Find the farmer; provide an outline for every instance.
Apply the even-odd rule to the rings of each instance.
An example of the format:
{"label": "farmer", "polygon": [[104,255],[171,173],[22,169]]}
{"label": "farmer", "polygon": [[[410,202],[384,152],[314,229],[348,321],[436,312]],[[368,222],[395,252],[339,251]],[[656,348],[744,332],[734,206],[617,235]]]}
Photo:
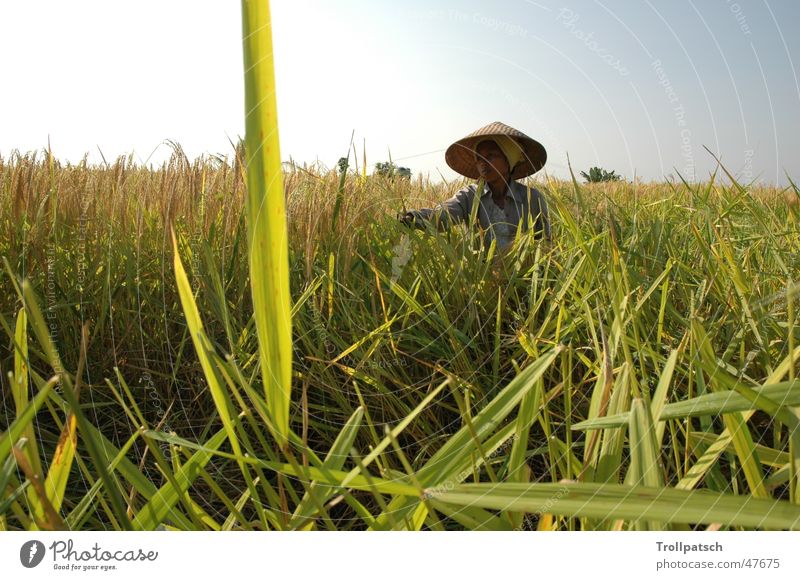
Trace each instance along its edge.
{"label": "farmer", "polygon": [[[477,223],[485,233],[484,244],[487,249],[493,239],[497,240],[497,249],[502,250],[508,249],[514,240],[520,223],[524,233],[532,223],[534,230],[534,238],[552,240],[547,206],[543,196],[536,188],[528,187],[517,180],[533,174],[543,167],[548,154],[541,144],[519,131],[499,122],[494,122],[453,143],[446,151],[445,160],[453,170],[471,179],[482,179],[485,184],[482,192],[478,197]],[[404,223],[424,230],[426,221],[438,216],[439,229],[446,229],[450,223],[468,222],[476,196],[477,185],[471,184],[459,191],[452,197],[434,207],[408,211],[400,219]]]}

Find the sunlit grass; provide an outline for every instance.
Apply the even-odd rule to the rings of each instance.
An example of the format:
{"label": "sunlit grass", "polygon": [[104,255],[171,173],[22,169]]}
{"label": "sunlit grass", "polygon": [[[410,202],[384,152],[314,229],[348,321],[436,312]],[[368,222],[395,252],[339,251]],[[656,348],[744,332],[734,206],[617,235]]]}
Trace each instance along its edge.
{"label": "sunlit grass", "polygon": [[0,352],[4,411],[0,418],[0,529],[206,529],[210,530],[405,529],[800,529],[798,332],[795,313],[800,266],[800,191],[746,186],[715,176],[705,183],[620,183],[585,186],[569,181],[539,181],[552,215],[554,245],[545,247],[526,234],[511,253],[488,257],[463,227],[447,232],[405,230],[394,217],[402,208],[430,206],[464,185],[366,176],[363,168],[342,177],[321,167],[281,167],[267,4],[243,2],[247,138],[228,158],[187,159],[176,143],[171,161],[151,170],[124,158],[103,166],[64,166],[48,153],[0,159],[0,254],[4,259],[0,319],[7,341]]}
{"label": "sunlit grass", "polygon": [[[286,451],[278,444],[269,390],[265,390],[250,287],[245,178],[239,159],[187,162],[177,147],[172,162],[151,172],[122,160],[108,167],[72,166],[20,156],[0,164],[4,256],[8,261],[2,322],[11,347],[3,357],[7,431],[0,443],[3,475],[2,521],[5,528],[100,528],[259,529],[466,528],[615,529],[716,524],[735,529],[797,527],[792,416],[800,401],[795,369],[800,350],[785,291],[799,270],[796,191],[743,190],[717,181],[696,186],[647,184],[583,187],[556,181],[538,184],[552,204],[555,244],[549,250],[524,237],[514,253],[486,263],[461,229],[435,235],[403,230],[392,217],[402,204],[428,205],[460,186],[350,176],[344,181],[337,223],[331,222],[339,176],[310,168],[285,173],[288,250],[294,360]],[[711,502],[721,510],[698,517],[687,494],[684,512],[672,512],[669,494],[612,508],[624,485],[721,494]],[[77,384],[82,322],[89,324],[80,398],[84,422],[70,422],[65,386]],[[9,273],[27,278],[42,311],[24,310]],[[76,425],[77,448],[71,461],[64,437]],[[53,228],[51,180],[57,189],[59,219]],[[97,443],[102,469],[85,446],[87,436]],[[52,482],[36,491],[27,474]],[[60,365],[58,389],[44,386]],[[767,397],[750,401],[737,385]],[[124,514],[114,507],[113,494],[125,500]],[[45,327],[26,333],[31,320],[41,320]],[[575,512],[584,494],[597,499]]]}

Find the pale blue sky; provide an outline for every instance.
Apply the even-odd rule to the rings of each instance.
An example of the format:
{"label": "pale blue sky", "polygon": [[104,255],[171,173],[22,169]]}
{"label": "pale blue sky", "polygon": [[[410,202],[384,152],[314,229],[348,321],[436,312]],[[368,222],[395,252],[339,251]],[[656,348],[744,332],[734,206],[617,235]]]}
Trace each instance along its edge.
{"label": "pale blue sky", "polygon": [[[451,1],[281,0],[272,2],[282,157],[332,166],[345,153],[353,131],[360,161],[365,140],[369,165],[392,157],[415,171],[452,178],[442,152],[452,141],[493,120],[505,122],[541,141],[548,150],[547,174],[565,177],[567,152],[576,171],[597,164],[626,175],[658,180],[677,171],[689,178],[706,179],[715,163],[702,145],[721,155],[724,164],[744,178],[786,185],[785,173],[800,179],[800,41],[794,31],[800,20],[800,5],[792,0],[553,1]],[[0,99],[0,154],[45,147],[49,136],[56,156],[76,162],[85,152],[98,161],[98,146],[107,158],[134,151],[138,160],[162,161],[169,153],[162,140],[178,140],[191,157],[207,152],[230,153],[228,138],[243,134],[243,108],[240,3],[233,1],[144,0],[136,3],[77,0],[73,2],[3,2],[0,12],[0,50],[4,56],[4,90]]]}

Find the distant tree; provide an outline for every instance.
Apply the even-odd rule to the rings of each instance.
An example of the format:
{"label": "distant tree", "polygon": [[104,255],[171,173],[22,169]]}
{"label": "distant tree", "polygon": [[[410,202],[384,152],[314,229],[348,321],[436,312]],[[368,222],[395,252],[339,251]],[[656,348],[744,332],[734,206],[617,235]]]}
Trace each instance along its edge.
{"label": "distant tree", "polygon": [[346,173],[347,170],[349,166],[349,159],[346,157],[341,157],[338,161],[337,163],[338,171],[340,174]]}
{"label": "distant tree", "polygon": [[379,162],[375,164],[375,169],[374,173],[381,176],[388,177],[392,175],[394,171],[394,165],[389,162]]}
{"label": "distant tree", "polygon": [[581,174],[587,183],[591,183],[613,181],[618,181],[622,179],[622,175],[617,175],[613,169],[610,173],[604,169],[597,167],[592,167],[588,174],[582,171]]}
{"label": "distant tree", "polygon": [[391,162],[379,162],[375,164],[375,174],[386,177],[397,177],[405,179],[410,179],[411,175],[411,170],[406,167],[399,167]]}

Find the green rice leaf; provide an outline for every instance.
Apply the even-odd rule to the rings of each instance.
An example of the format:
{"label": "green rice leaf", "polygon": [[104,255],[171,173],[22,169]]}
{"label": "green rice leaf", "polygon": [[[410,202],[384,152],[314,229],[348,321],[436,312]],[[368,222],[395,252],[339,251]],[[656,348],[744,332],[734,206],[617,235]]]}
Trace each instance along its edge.
{"label": "green rice leaf", "polygon": [[271,23],[269,2],[265,0],[242,0],[243,44],[245,79],[245,113],[248,235],[251,288],[258,339],[260,362],[266,398],[273,420],[274,435],[281,447],[288,444],[289,414],[291,398],[292,334],[288,258],[288,242],[282,168],[279,141]]}
{"label": "green rice leaf", "polygon": [[726,494],[704,490],[682,490],[625,485],[569,482],[521,484],[515,483],[485,484],[463,484],[437,495],[436,501],[448,504],[498,510],[511,510],[529,513],[549,513],[565,516],[634,520],[650,520],[668,523],[707,524],[717,523],[728,526],[743,526],[774,529],[800,530],[800,506],[784,501]]}

